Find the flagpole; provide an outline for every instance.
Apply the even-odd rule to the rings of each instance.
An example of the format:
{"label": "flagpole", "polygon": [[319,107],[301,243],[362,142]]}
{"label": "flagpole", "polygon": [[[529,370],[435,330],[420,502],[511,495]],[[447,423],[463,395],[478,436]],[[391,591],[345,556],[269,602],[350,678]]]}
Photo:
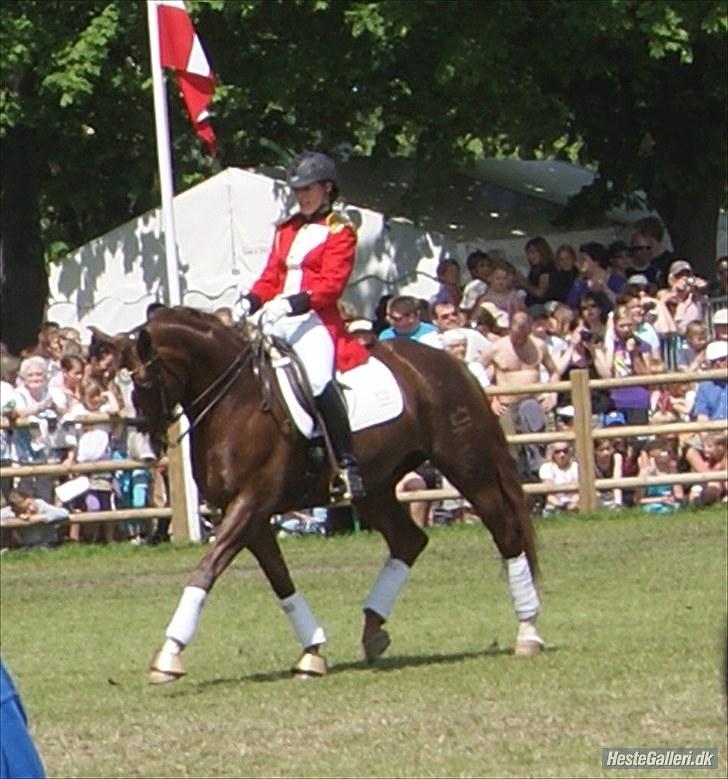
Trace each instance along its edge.
{"label": "flagpole", "polygon": [[[160,41],[158,25],[157,4],[155,0],[147,0],[148,21],[155,116],[156,137],[162,206],[162,218],[166,257],[168,305],[179,305],[181,302],[173,204],[173,185],[167,101],[160,54]],[[182,466],[181,489],[170,496],[170,503],[181,504],[181,512],[187,519],[187,529],[189,540],[201,541],[199,514],[199,495],[192,474],[189,437],[185,436],[180,443]],[[190,422],[184,414],[180,419],[181,430],[187,431]]]}
{"label": "flagpole", "polygon": [[161,65],[157,7],[156,0],[147,0],[148,24],[150,44],[157,152],[161,194],[161,206],[166,258],[168,305],[179,305],[181,301],[173,202],[173,182],[167,100],[163,72]]}

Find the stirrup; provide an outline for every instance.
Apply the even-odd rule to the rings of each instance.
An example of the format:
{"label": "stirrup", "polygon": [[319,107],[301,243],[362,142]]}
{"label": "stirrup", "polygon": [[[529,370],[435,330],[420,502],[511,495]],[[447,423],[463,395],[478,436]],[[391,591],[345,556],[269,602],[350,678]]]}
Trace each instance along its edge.
{"label": "stirrup", "polygon": [[348,466],[337,469],[330,485],[330,500],[332,504],[343,503],[349,503],[354,500],[360,499],[366,497],[366,492],[361,475],[357,466]]}

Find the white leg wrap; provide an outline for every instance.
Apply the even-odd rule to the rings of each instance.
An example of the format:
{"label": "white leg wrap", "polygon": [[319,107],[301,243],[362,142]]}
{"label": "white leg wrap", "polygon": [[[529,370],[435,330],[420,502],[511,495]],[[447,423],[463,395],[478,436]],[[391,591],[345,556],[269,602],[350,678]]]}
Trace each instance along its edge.
{"label": "white leg wrap", "polygon": [[166,637],[186,646],[190,643],[195,633],[207,595],[206,591],[200,588],[187,586],[184,590],[176,611],[166,630]]}
{"label": "white leg wrap", "polygon": [[534,585],[529,564],[525,553],[521,553],[518,557],[507,559],[508,582],[517,618],[521,621],[534,619],[540,613],[540,601]]}
{"label": "white leg wrap", "polygon": [[306,600],[300,593],[296,592],[292,595],[279,601],[282,609],[288,618],[301,644],[304,648],[325,643],[326,637],[323,629],[319,624],[312,612]]}
{"label": "white leg wrap", "polygon": [[385,563],[364,604],[364,609],[373,611],[386,620],[399,593],[404,586],[409,576],[411,569],[407,564],[397,558],[389,558]]}

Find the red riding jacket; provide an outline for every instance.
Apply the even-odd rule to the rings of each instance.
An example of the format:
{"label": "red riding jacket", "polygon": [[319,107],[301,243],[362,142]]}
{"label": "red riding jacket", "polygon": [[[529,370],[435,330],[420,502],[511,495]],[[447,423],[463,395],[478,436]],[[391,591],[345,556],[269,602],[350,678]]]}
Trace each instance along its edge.
{"label": "red riding jacket", "polygon": [[307,222],[301,213],[295,215],[276,227],[273,245],[264,269],[250,291],[262,303],[282,294],[290,299],[294,314],[301,314],[313,309],[317,313],[335,343],[336,369],[344,371],[363,363],[369,357],[366,348],[357,340],[346,332],[344,321],[338,311],[337,302],[343,293],[354,266],[356,243],[356,233],[353,224],[335,211],[312,222]]}

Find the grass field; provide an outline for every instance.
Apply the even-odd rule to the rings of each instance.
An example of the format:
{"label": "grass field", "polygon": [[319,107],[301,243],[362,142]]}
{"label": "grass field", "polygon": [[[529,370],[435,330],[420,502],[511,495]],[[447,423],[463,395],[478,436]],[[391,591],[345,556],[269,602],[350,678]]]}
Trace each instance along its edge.
{"label": "grass field", "polygon": [[[665,517],[613,513],[594,519],[559,518],[539,524],[544,610],[539,623],[548,650],[535,660],[511,657],[516,626],[501,566],[489,537],[475,525],[436,529],[389,622],[394,644],[377,667],[366,667],[359,652],[360,605],[385,557],[381,538],[367,534],[329,539],[293,537],[282,542],[296,582],[327,629],[330,674],[321,681],[292,681],[287,671],[300,651],[289,626],[251,556],[245,552],[219,582],[208,603],[196,640],[184,655],[189,675],[175,684],[159,688],[146,685],[145,666],[158,646],[187,576],[201,555],[200,547],[86,547],[6,554],[2,558],[2,653],[21,690],[49,775],[58,777],[349,776],[375,777],[602,776],[600,749],[606,746],[719,747],[719,770],[691,772],[696,776],[726,776],[725,648],[726,632],[726,517],[723,509]],[[682,771],[619,771],[616,776],[678,776]]]}

